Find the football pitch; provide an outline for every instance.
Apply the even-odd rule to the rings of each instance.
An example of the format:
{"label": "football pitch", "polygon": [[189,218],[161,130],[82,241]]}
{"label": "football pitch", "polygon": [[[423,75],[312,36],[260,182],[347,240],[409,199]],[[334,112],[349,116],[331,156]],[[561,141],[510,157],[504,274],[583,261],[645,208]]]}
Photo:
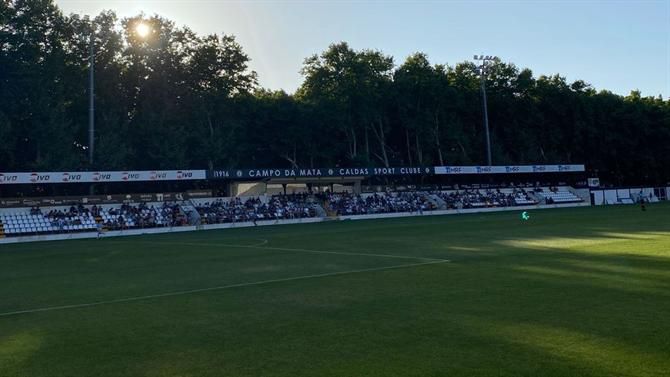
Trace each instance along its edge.
{"label": "football pitch", "polygon": [[0,376],[567,376],[670,376],[670,204],[655,204],[643,212],[636,206],[531,211],[529,221],[522,221],[519,211],[451,216],[436,216],[247,228],[160,235],[0,246]]}

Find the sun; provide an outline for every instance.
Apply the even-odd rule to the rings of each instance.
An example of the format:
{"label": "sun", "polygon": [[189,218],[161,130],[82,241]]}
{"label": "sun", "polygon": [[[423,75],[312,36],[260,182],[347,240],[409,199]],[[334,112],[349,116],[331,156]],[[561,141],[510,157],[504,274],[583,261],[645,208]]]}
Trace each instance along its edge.
{"label": "sun", "polygon": [[135,30],[138,36],[142,38],[144,38],[150,34],[151,30],[151,29],[149,25],[143,22],[141,22],[136,25]]}

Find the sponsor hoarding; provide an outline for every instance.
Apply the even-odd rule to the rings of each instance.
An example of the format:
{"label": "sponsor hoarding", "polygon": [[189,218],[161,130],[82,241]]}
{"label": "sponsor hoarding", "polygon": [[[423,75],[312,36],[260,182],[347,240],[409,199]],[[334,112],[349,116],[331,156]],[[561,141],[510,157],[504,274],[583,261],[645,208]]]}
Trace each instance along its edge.
{"label": "sponsor hoarding", "polygon": [[434,172],[432,167],[392,167],[386,168],[362,167],[356,168],[323,168],[301,169],[242,169],[214,170],[210,172],[209,178],[214,179],[249,179],[282,178],[314,178],[337,177],[376,176],[396,176],[419,175],[430,175]]}
{"label": "sponsor hoarding", "polygon": [[530,173],[544,173],[585,172],[585,165],[571,164],[566,165],[517,165],[495,166],[437,166],[434,168],[435,174],[440,175],[476,174],[507,174]]}
{"label": "sponsor hoarding", "polygon": [[0,173],[0,184],[38,184],[42,183],[46,184],[69,183],[90,183],[148,181],[169,181],[206,179],[206,170],[154,170],[152,171],[107,171],[85,172],[38,172]]}
{"label": "sponsor hoarding", "polygon": [[428,175],[489,174],[545,173],[585,172],[584,165],[518,165],[496,166],[446,166],[424,167],[373,167],[339,168],[283,169],[279,168],[265,169],[225,169],[209,171],[201,170],[162,170],[140,171],[105,171],[83,172],[34,172],[0,173],[0,185],[9,184],[48,184],[71,183],[140,182],[216,179],[227,179],[231,180],[248,179],[289,178],[365,177],[374,176],[411,176]]}

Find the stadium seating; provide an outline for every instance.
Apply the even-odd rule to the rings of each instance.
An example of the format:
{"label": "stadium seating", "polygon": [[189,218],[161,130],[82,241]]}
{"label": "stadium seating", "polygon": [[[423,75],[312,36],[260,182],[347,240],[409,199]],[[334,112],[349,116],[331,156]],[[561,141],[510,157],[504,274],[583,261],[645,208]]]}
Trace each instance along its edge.
{"label": "stadium seating", "polygon": [[405,192],[399,193],[395,192],[387,193],[380,193],[357,195],[346,193],[330,193],[325,195],[325,199],[330,210],[335,212],[339,215],[352,215],[369,214],[430,211],[438,209],[428,198],[426,193],[416,192]]}
{"label": "stadium seating", "polygon": [[25,211],[22,212],[18,211],[16,213],[0,215],[0,221],[2,222],[5,235],[10,236],[41,234],[60,232],[69,232],[88,231],[96,229],[96,222],[90,214],[85,214],[60,218],[50,218],[42,214],[30,214]]}
{"label": "stadium seating", "polygon": [[457,209],[468,209],[535,205],[539,202],[560,204],[582,202],[581,198],[564,188],[537,188],[527,190],[523,188],[467,189],[431,192],[415,191],[354,194],[348,192],[280,195],[242,198],[218,198],[196,199],[184,202],[124,204],[98,206],[56,207],[44,210],[48,214],[43,214],[39,208],[0,212],[0,233],[6,237],[44,234],[94,231],[99,227],[105,230],[118,230],[190,225],[310,218],[315,217],[400,213],[422,213],[426,211]]}
{"label": "stadium seating", "polygon": [[99,209],[99,215],[102,223],[107,230],[115,230],[139,228],[144,228],[186,225],[187,223],[185,214],[180,210],[180,206],[176,204],[165,203],[156,205],[143,203],[138,205],[125,204],[120,206],[111,206]]}
{"label": "stadium seating", "polygon": [[551,189],[548,190],[544,189],[537,194],[544,198],[547,204],[556,204],[571,203],[582,202],[582,199],[571,192],[565,189],[559,188],[554,188],[553,190]]}
{"label": "stadium seating", "polygon": [[295,194],[291,195],[276,195],[268,198],[253,197],[244,199],[239,198],[221,198],[210,201],[201,201],[195,206],[203,223],[210,224],[228,223],[250,221],[274,220],[316,217],[317,213],[316,204],[309,201],[309,195],[303,194]]}
{"label": "stadium seating", "polygon": [[465,190],[439,191],[432,194],[443,200],[446,204],[448,209],[465,208],[506,207],[513,206],[534,205],[538,203],[531,195],[523,189],[501,189],[473,190],[467,189]]}

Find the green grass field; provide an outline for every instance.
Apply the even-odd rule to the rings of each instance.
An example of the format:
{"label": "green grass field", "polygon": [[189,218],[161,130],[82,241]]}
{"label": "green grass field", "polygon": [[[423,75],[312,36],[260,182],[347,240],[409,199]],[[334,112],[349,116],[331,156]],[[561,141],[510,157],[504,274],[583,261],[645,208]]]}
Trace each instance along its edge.
{"label": "green grass field", "polygon": [[149,236],[0,246],[0,376],[536,376],[670,376],[670,205],[658,204],[643,212],[636,206],[532,211],[530,221],[521,222],[519,212],[365,221],[348,221]]}

